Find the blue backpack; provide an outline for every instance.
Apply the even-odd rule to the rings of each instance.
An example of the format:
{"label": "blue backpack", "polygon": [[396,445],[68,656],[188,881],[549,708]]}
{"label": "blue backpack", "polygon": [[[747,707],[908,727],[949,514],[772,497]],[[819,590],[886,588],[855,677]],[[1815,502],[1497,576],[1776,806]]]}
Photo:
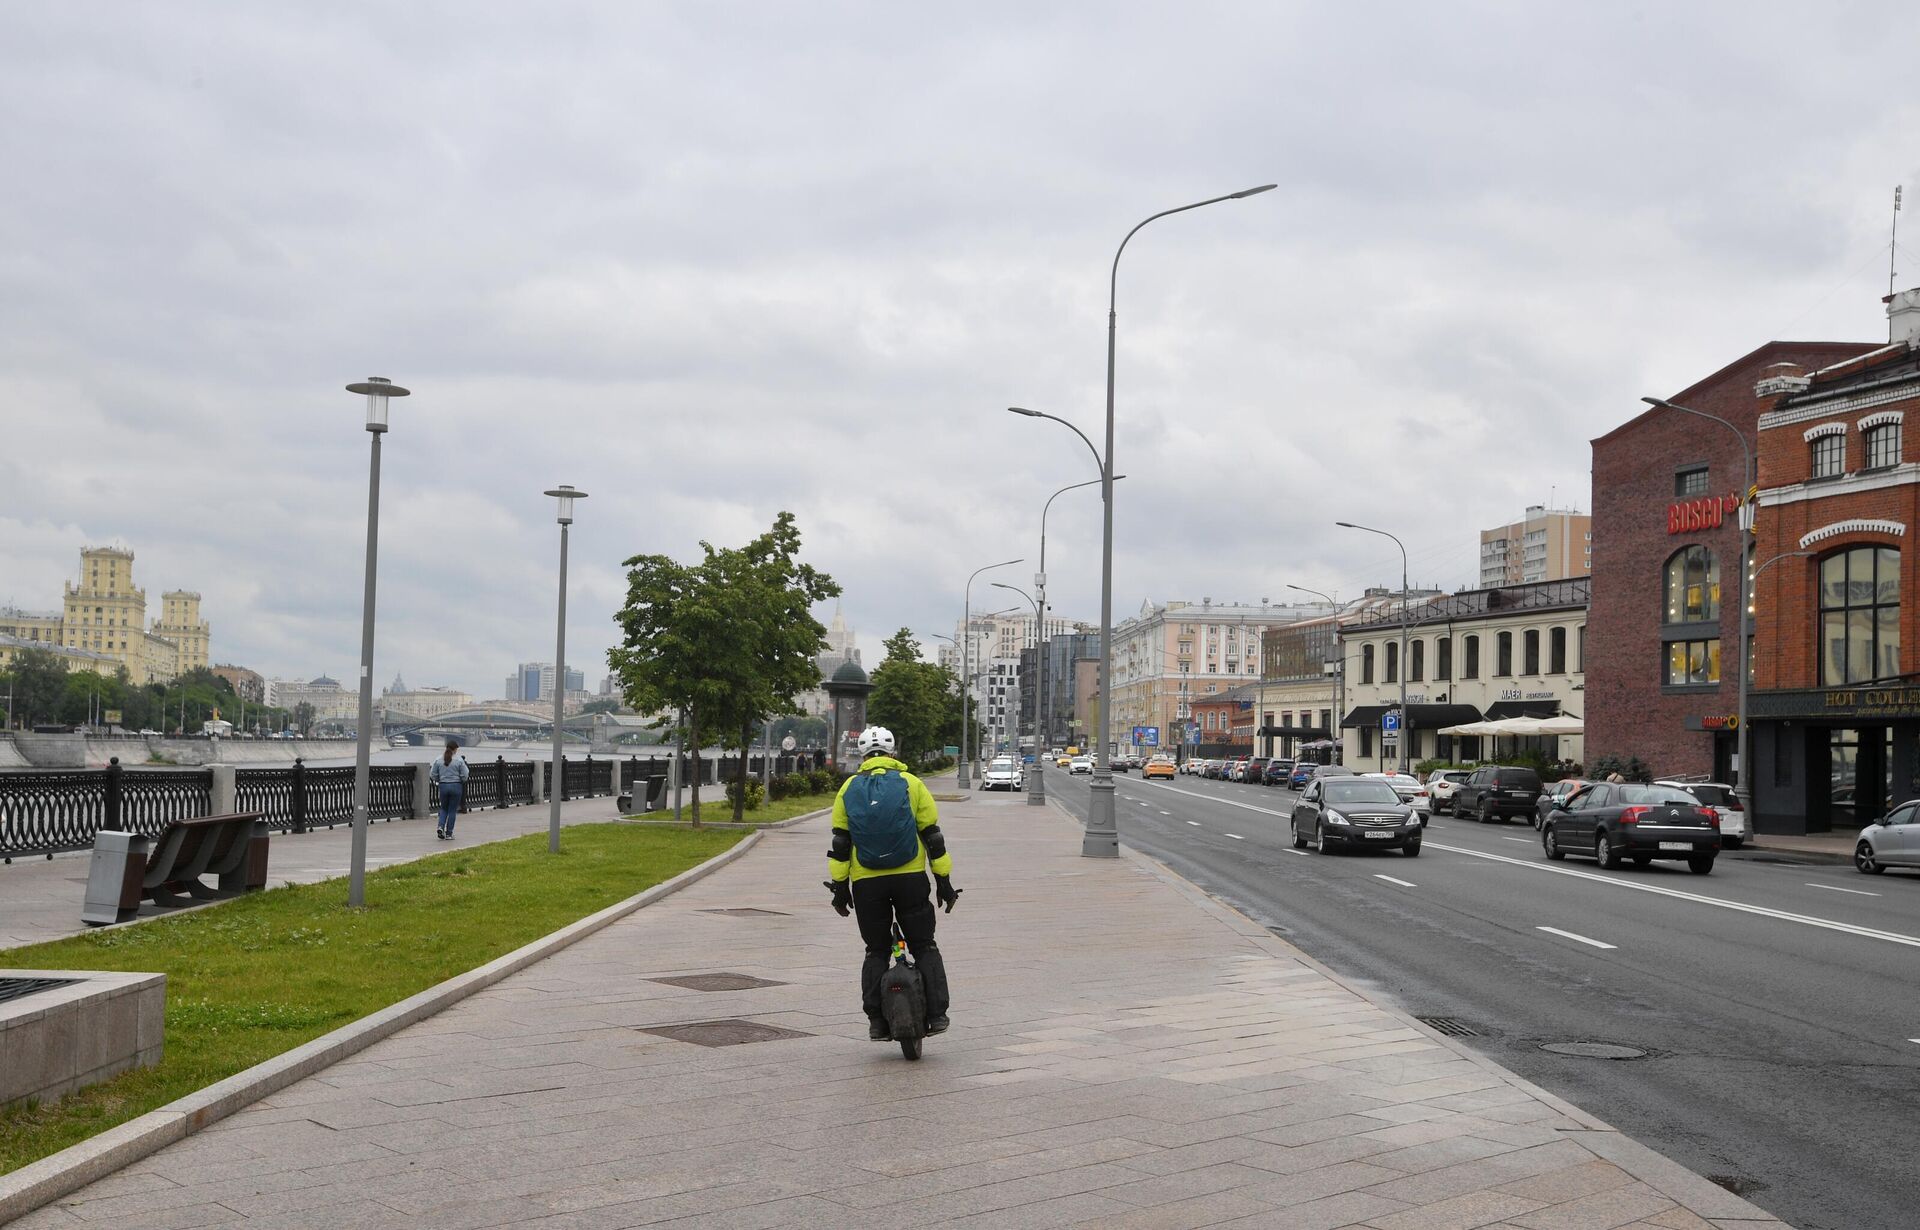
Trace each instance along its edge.
{"label": "blue backpack", "polygon": [[850,836],[860,864],[870,869],[882,870],[902,866],[917,856],[920,846],[917,824],[913,813],[908,782],[897,770],[881,770],[873,773],[860,772],[849,780],[843,799]]}

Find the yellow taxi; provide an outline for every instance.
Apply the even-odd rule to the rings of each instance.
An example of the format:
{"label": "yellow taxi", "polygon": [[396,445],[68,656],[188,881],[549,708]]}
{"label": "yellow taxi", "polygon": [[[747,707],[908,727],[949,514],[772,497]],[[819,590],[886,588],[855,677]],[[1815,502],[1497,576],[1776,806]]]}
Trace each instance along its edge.
{"label": "yellow taxi", "polygon": [[1142,772],[1143,778],[1148,779],[1159,777],[1170,779],[1175,778],[1177,771],[1177,767],[1173,759],[1163,756],[1155,756],[1147,762]]}

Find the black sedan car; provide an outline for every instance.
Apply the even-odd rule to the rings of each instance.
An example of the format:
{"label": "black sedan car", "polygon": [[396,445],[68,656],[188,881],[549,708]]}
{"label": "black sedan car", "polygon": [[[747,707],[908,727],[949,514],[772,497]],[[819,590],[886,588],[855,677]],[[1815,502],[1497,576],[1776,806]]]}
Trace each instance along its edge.
{"label": "black sedan car", "polygon": [[1683,789],[1668,786],[1594,782],[1551,810],[1541,828],[1543,848],[1548,858],[1558,860],[1570,854],[1593,857],[1603,868],[1618,868],[1623,858],[1630,858],[1636,866],[1645,867],[1656,859],[1685,860],[1693,874],[1709,874],[1721,846],[1719,814]]}
{"label": "black sedan car", "polygon": [[1309,781],[1291,816],[1293,845],[1297,850],[1313,844],[1324,854],[1339,848],[1368,848],[1399,849],[1407,858],[1419,855],[1422,831],[1420,817],[1400,801],[1399,795],[1386,780],[1353,776],[1325,776]]}

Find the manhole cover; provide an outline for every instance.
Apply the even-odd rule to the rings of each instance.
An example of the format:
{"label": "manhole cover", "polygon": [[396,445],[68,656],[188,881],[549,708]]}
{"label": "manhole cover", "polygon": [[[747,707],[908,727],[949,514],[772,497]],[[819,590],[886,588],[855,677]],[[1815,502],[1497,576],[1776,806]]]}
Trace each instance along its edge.
{"label": "manhole cover", "polygon": [[1459,1037],[1475,1037],[1480,1036],[1476,1029],[1460,1018],[1447,1016],[1417,1016],[1416,1019],[1445,1035]]}
{"label": "manhole cover", "polygon": [[741,1019],[723,1019],[675,1025],[641,1028],[637,1031],[707,1047],[718,1047],[780,1040],[810,1036],[803,1032]]}
{"label": "manhole cover", "polygon": [[1563,1042],[1543,1044],[1540,1049],[1549,1052],[1568,1056],[1612,1060],[1631,1060],[1645,1057],[1648,1053],[1642,1049],[1614,1043],[1584,1041],[1580,1042]]}
{"label": "manhole cover", "polygon": [[33,994],[75,984],[79,979],[37,978],[0,978],[0,1002],[6,1002],[23,998]]}
{"label": "manhole cover", "polygon": [[706,909],[699,911],[706,913],[733,916],[788,916],[787,912],[756,907],[735,907],[733,908],[716,908]]}
{"label": "manhole cover", "polygon": [[730,972],[711,973],[648,979],[658,983],[699,991],[731,991],[764,987],[787,985],[783,983]]}

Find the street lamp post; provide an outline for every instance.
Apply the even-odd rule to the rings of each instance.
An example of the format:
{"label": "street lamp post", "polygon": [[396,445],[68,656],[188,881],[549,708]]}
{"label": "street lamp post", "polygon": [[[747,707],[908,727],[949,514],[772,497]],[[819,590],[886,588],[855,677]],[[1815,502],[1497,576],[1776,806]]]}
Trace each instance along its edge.
{"label": "street lamp post", "polygon": [[[1036,721],[1034,766],[1026,774],[1030,805],[1044,804],[1044,796],[1037,784],[1040,778],[1041,740],[1039,729],[1041,689],[1039,659],[1043,648],[1044,614],[1043,609],[1033,595],[1012,585],[994,582],[993,587],[1005,589],[1026,599],[1033,608],[1036,622],[1036,682],[1035,715]],[[1010,717],[1008,725],[1013,729],[1012,747],[1017,751],[1017,722]]]}
{"label": "street lamp post", "polygon": [[1742,447],[1745,464],[1745,482],[1741,491],[1738,531],[1740,540],[1738,597],[1739,605],[1739,644],[1736,649],[1737,709],[1735,794],[1751,825],[1753,821],[1751,775],[1748,768],[1750,741],[1747,718],[1749,682],[1748,655],[1752,634],[1748,567],[1750,563],[1755,510],[1752,498],[1756,483],[1756,469],[1753,448],[1744,431],[1727,419],[1658,398],[1642,397],[1642,402],[1720,423],[1735,435]]}
{"label": "street lamp post", "polygon": [[586,493],[564,484],[543,494],[557,499],[560,542],[554,696],[552,759],[553,778],[550,792],[549,851],[556,853],[560,850],[561,800],[564,793],[563,721],[566,685],[565,650],[567,580],[569,529],[573,519],[574,501],[588,497]]}
{"label": "street lamp post", "polygon": [[1408,652],[1408,624],[1409,620],[1407,555],[1404,545],[1398,537],[1386,531],[1342,521],[1335,525],[1373,533],[1390,538],[1399,547],[1403,560],[1402,593],[1402,613],[1397,672],[1400,689],[1400,720],[1401,728],[1399,732],[1400,770],[1403,774],[1409,772],[1409,751],[1413,733],[1409,718],[1406,683],[1409,671]]}
{"label": "street lamp post", "polygon": [[957,772],[957,786],[963,790],[970,788],[969,772],[970,692],[972,677],[970,667],[974,637],[971,626],[970,591],[972,582],[982,572],[1022,562],[1020,558],[979,567],[969,576],[963,595],[963,619],[960,649],[962,660],[961,676],[963,709],[960,747],[961,754]]}
{"label": "street lamp post", "polygon": [[1337,598],[1326,593],[1289,583],[1287,588],[1323,599],[1330,607],[1334,621],[1333,632],[1334,645],[1340,656],[1331,673],[1334,679],[1335,693],[1334,723],[1330,723],[1328,737],[1337,744],[1341,741],[1335,737],[1339,722],[1344,721],[1344,649],[1340,637],[1339,608]]}
{"label": "street lamp post", "polygon": [[[1036,715],[1036,764],[1029,796],[1029,804],[1044,805],[1044,752],[1050,740],[1050,727],[1047,720],[1046,662],[1048,655],[1048,639],[1045,628],[1046,616],[1046,521],[1053,500],[1068,491],[1100,484],[1102,480],[1098,478],[1062,487],[1051,494],[1043,507],[1040,535],[1039,569],[1035,576],[1037,602]],[[1126,475],[1116,475],[1114,481],[1124,479]]]}
{"label": "street lamp post", "polygon": [[[347,391],[366,397],[365,430],[371,435],[370,466],[359,687],[359,697],[349,884],[349,906],[355,909],[364,905],[365,869],[369,817],[371,734],[373,718],[373,661],[381,449],[382,436],[388,430],[389,398],[409,396],[410,391],[383,377],[370,377],[367,381],[346,385]],[[181,721],[184,728],[184,690]]]}
{"label": "street lamp post", "polygon": [[1110,717],[1113,702],[1112,671],[1113,471],[1115,436],[1115,361],[1117,326],[1117,273],[1119,261],[1130,239],[1149,223],[1171,215],[1230,200],[1242,199],[1271,190],[1277,185],[1268,184],[1158,212],[1142,220],[1129,231],[1118,246],[1111,266],[1105,406],[1105,451],[1094,450],[1102,471],[1103,523],[1101,605],[1100,704],[1097,724],[1095,766],[1092,776],[1088,820],[1083,839],[1083,857],[1118,857],[1118,842],[1115,791],[1109,753]]}

